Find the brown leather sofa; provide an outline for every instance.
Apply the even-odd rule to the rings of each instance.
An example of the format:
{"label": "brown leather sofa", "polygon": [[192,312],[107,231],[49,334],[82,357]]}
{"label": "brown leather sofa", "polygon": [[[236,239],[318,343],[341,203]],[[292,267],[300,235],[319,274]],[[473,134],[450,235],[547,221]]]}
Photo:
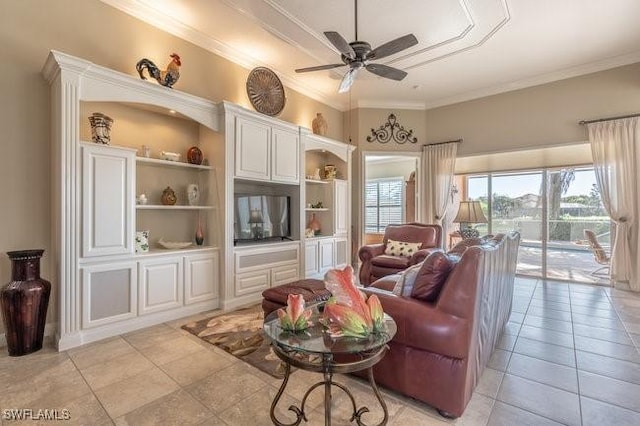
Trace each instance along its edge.
{"label": "brown leather sofa", "polygon": [[[452,268],[448,273],[435,302],[431,303],[409,297],[397,296],[383,288],[391,289],[396,282],[391,278],[382,279],[363,290],[367,293],[376,293],[380,298],[384,311],[397,322],[397,333],[390,343],[390,349],[386,355],[374,368],[376,383],[424,402],[438,409],[441,414],[448,417],[458,417],[462,414],[495,347],[510,316],[518,248],[520,235],[515,232],[510,234],[463,241],[446,254],[452,262]],[[418,274],[416,280],[427,279]]]}
{"label": "brown leather sofa", "polygon": [[[408,224],[388,225],[385,230],[384,238],[381,244],[366,245],[360,248],[358,254],[361,261],[359,276],[361,285],[366,286],[380,278],[400,272],[424,260],[433,248],[440,248],[442,244],[442,229],[440,225],[424,224],[413,222]],[[389,239],[398,241],[422,243],[419,250],[409,257],[384,255]]]}

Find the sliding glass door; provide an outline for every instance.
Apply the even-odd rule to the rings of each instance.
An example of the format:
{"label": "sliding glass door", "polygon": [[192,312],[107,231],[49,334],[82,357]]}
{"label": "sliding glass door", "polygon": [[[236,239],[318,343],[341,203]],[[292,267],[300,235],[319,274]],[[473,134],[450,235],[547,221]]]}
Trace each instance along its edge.
{"label": "sliding glass door", "polygon": [[467,176],[467,200],[479,200],[490,223],[477,226],[481,233],[496,234],[516,230],[522,235],[518,259],[517,273],[528,276],[593,283],[607,283],[606,265],[598,264],[586,237],[585,230],[591,230],[608,254],[611,237],[611,224],[601,203],[592,167],[549,169],[512,173],[495,173]]}

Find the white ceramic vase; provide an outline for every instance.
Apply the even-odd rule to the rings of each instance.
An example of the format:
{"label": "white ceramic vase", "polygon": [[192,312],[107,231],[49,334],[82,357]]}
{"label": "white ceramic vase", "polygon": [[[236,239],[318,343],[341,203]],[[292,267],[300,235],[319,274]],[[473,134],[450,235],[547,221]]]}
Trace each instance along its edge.
{"label": "white ceramic vase", "polygon": [[197,184],[189,184],[187,187],[187,192],[188,204],[191,206],[197,206],[199,203],[200,195],[199,188]]}

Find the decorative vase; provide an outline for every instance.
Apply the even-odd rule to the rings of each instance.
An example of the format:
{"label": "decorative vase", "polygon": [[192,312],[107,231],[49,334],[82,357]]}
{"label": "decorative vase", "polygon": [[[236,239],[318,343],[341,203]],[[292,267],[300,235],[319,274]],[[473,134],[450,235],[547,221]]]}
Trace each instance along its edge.
{"label": "decorative vase", "polygon": [[101,113],[93,113],[89,118],[90,123],[91,127],[91,133],[93,142],[97,143],[106,144],[110,144],[110,133],[111,127],[113,123],[113,119]]}
{"label": "decorative vase", "polygon": [[328,124],[326,120],[322,115],[321,113],[317,113],[316,117],[312,122],[312,129],[313,133],[318,135],[325,136],[326,136],[328,129]]}
{"label": "decorative vase", "polygon": [[176,194],[172,188],[168,186],[168,187],[164,189],[162,194],[161,197],[161,203],[164,205],[175,205],[177,200]]}
{"label": "decorative vase", "polygon": [[45,250],[34,250],[12,251],[7,253],[12,262],[12,280],[0,291],[0,298],[9,356],[22,356],[42,349],[45,324],[51,285],[48,281],[40,278],[40,260]]}
{"label": "decorative vase", "polygon": [[316,219],[315,213],[311,213],[310,219],[307,225],[307,228],[313,231],[315,235],[319,235],[321,231],[321,225],[317,218]]}
{"label": "decorative vase", "polygon": [[188,204],[191,206],[197,206],[199,202],[200,195],[199,188],[197,184],[189,184],[187,187],[187,194]]}
{"label": "decorative vase", "polygon": [[198,147],[194,146],[190,148],[189,149],[187,153],[187,159],[188,163],[197,165],[201,165],[203,160],[203,156],[202,152]]}
{"label": "decorative vase", "polygon": [[324,179],[328,180],[332,180],[336,178],[337,176],[337,170],[336,166],[331,164],[328,164],[324,166]]}
{"label": "decorative vase", "polygon": [[198,246],[202,246],[204,241],[204,237],[202,228],[200,220],[198,220],[198,226],[195,235],[195,239],[196,243]]}

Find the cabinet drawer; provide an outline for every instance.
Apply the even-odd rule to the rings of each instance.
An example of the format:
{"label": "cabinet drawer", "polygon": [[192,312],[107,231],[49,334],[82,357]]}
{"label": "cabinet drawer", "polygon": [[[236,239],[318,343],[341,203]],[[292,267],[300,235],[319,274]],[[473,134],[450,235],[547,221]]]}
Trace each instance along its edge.
{"label": "cabinet drawer", "polygon": [[299,268],[297,264],[293,264],[285,266],[275,267],[271,269],[271,287],[273,287],[299,280]]}
{"label": "cabinet drawer", "polygon": [[270,270],[267,269],[262,271],[250,273],[240,274],[236,275],[235,296],[242,296],[261,292],[270,287],[271,275]]}

